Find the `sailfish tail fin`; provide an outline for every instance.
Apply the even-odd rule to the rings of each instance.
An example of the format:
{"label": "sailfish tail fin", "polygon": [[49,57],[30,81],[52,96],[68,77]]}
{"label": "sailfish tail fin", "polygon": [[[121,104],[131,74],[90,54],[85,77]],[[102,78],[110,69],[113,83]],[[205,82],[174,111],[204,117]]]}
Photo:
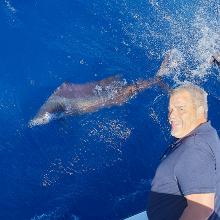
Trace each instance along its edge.
{"label": "sailfish tail fin", "polygon": [[165,83],[164,84],[163,77],[167,70],[167,66],[169,62],[170,58],[171,51],[174,49],[172,48],[168,54],[166,56],[161,65],[159,70],[156,74],[154,78],[146,80],[147,79],[139,79],[135,84],[135,88],[133,93],[137,94],[138,93],[141,91],[151,87],[152,85],[156,85],[162,87],[163,92],[167,92],[169,89],[169,85]]}
{"label": "sailfish tail fin", "polygon": [[170,56],[172,51],[174,48],[174,46],[166,56],[161,65],[159,70],[156,74],[154,78],[154,84],[155,84],[162,87],[163,92],[167,92],[169,89],[169,85],[165,83],[164,84],[163,77],[165,75],[167,71],[167,67],[170,60]]}
{"label": "sailfish tail fin", "polygon": [[170,57],[172,50],[175,48],[173,47],[166,56],[161,65],[159,70],[156,74],[156,76],[162,76],[166,74],[168,64],[170,60]]}
{"label": "sailfish tail fin", "polygon": [[168,92],[169,90],[169,85],[165,83],[164,84],[163,77],[161,76],[156,76],[154,79],[155,83],[154,84],[161,87],[163,92]]}

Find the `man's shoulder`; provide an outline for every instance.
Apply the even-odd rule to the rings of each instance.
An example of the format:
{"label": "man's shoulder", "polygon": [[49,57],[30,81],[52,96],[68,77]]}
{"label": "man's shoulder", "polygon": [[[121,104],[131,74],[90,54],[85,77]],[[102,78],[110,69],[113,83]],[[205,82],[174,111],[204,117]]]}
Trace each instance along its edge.
{"label": "man's shoulder", "polygon": [[218,136],[216,129],[211,126],[211,122],[209,121],[207,122],[202,124],[193,131],[193,133],[197,134],[195,135],[204,136],[202,137],[206,138],[210,136],[214,137],[213,136],[219,137]]}
{"label": "man's shoulder", "polygon": [[183,151],[179,161],[177,162],[179,163],[183,160],[188,160],[188,158],[192,158],[196,159],[201,158],[206,159],[204,158],[209,158],[213,159],[219,157],[216,155],[220,155],[220,142],[219,138],[215,129],[211,127],[210,129],[206,129],[202,131],[198,132],[195,133],[187,137],[182,143]]}
{"label": "man's shoulder", "polygon": [[190,145],[190,147],[195,146],[204,146],[204,147],[208,145],[210,147],[220,147],[220,142],[219,137],[216,130],[211,126],[210,122],[208,122],[201,125],[192,132],[187,137],[183,139],[182,143],[188,145]]}
{"label": "man's shoulder", "polygon": [[212,148],[215,147],[220,147],[220,142],[219,137],[216,130],[210,125],[209,127],[205,129],[200,131],[200,132],[195,133],[195,144],[203,145],[203,142],[206,146],[207,145]]}

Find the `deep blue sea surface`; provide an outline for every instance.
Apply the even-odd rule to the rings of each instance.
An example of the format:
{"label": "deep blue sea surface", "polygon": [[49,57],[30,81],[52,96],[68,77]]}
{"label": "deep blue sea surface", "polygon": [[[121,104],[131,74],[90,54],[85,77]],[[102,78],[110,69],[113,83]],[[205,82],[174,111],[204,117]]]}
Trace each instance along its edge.
{"label": "deep blue sea surface", "polygon": [[167,0],[53,0],[1,0],[0,5],[0,149],[0,220],[58,220],[62,219],[87,220],[114,220],[121,219],[145,210],[152,178],[159,163],[159,158],[172,140],[167,119],[168,96],[160,87],[155,86],[140,93],[121,106],[114,106],[110,108],[103,108],[96,112],[73,117],[67,117],[65,123],[56,120],[44,126],[27,127],[28,123],[54,91],[65,81],[80,84],[101,80],[121,73],[129,84],[141,78],[146,79],[152,78],[158,71],[162,62],[171,49],[170,61],[163,75],[164,81],[172,88],[187,81],[195,83],[205,88],[209,95],[209,118],[215,128],[219,131],[220,111],[220,69],[214,64],[209,63],[212,54],[220,48],[220,6],[218,1],[209,0],[197,1]]}

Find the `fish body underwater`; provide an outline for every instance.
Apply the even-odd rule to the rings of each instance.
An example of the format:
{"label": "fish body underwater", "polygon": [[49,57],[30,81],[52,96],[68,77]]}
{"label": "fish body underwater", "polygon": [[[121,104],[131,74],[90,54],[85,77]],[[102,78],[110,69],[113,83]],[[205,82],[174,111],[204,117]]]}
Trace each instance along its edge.
{"label": "fish body underwater", "polygon": [[154,78],[146,80],[147,79],[140,79],[135,82],[131,84],[127,84],[126,80],[121,80],[121,75],[117,75],[113,77],[111,77],[95,82],[88,83],[82,84],[76,84],[65,82],[54,92],[40,109],[36,115],[33,119],[29,121],[28,126],[31,127],[38,125],[43,125],[48,123],[54,120],[61,120],[67,116],[75,116],[93,112],[97,111],[102,108],[106,107],[110,107],[114,105],[123,105],[126,101],[145,89],[149,88],[153,85],[157,85],[162,87],[168,89],[167,85],[163,84],[161,71],[162,73],[166,67],[169,60],[169,53],[162,63],[160,68],[158,72]]}

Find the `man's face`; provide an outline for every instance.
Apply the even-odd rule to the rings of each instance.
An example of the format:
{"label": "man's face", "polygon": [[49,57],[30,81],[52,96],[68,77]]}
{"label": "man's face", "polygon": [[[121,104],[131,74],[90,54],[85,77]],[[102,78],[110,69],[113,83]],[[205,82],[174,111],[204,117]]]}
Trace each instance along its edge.
{"label": "man's face", "polygon": [[169,106],[169,113],[168,118],[171,125],[172,126],[171,135],[177,138],[182,138],[196,128],[199,124],[197,117],[197,109],[195,109],[193,105],[191,100],[190,93],[187,91],[183,91],[173,95],[170,97]]}

